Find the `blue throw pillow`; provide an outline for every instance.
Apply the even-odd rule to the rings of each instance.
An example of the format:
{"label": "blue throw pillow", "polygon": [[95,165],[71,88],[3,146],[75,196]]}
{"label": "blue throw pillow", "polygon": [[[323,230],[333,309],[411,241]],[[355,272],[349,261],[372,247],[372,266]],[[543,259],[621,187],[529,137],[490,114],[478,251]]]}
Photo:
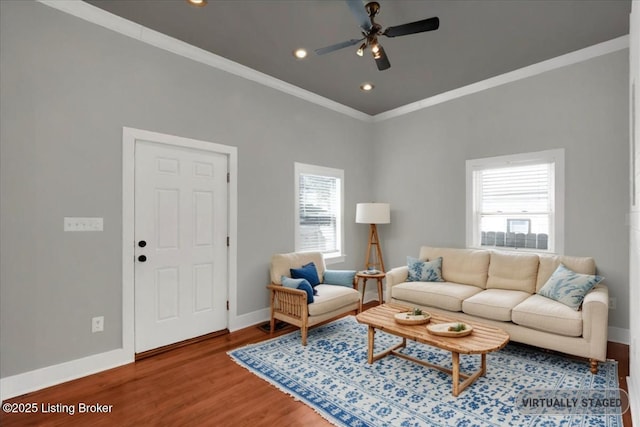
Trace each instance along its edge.
{"label": "blue throw pillow", "polygon": [[568,306],[577,311],[580,307],[586,294],[597,284],[605,278],[595,275],[579,274],[569,269],[561,263],[538,293],[543,296],[550,298]]}
{"label": "blue throw pillow", "polygon": [[353,285],[354,278],[357,272],[354,270],[325,270],[323,282],[326,284],[337,285],[352,287]]}
{"label": "blue throw pillow", "polygon": [[281,282],[283,286],[290,288],[301,289],[307,291],[307,303],[309,304],[314,302],[314,294],[315,294],[314,290],[306,279],[299,279],[289,278],[283,275],[281,278]]}
{"label": "blue throw pillow", "polygon": [[310,304],[314,302],[314,290],[311,286],[308,281],[304,280],[298,285],[297,289],[301,289],[306,291],[307,295],[307,304]]}
{"label": "blue throw pillow", "polygon": [[312,287],[317,286],[320,282],[315,264],[312,262],[304,265],[300,268],[296,269],[290,269],[290,273],[292,278],[297,279],[306,279]]}
{"label": "blue throw pillow", "polygon": [[290,288],[297,289],[298,285],[305,279],[298,279],[290,278],[286,276],[282,275],[281,278],[281,282],[283,286]]}
{"label": "blue throw pillow", "polygon": [[407,281],[436,282],[443,282],[444,280],[442,276],[442,262],[443,258],[439,257],[430,261],[422,261],[418,259],[410,257],[407,257],[408,273]]}

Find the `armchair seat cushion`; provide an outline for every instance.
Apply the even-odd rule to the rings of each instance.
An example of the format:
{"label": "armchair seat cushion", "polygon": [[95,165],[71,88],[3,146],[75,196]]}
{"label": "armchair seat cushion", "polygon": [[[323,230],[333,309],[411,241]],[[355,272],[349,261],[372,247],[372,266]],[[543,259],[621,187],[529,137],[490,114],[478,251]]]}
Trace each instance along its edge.
{"label": "armchair seat cushion", "polygon": [[309,316],[319,316],[339,309],[346,306],[351,305],[360,301],[360,293],[354,289],[339,285],[319,284],[321,285],[316,286],[317,294],[314,298],[314,302],[308,305],[308,310]]}

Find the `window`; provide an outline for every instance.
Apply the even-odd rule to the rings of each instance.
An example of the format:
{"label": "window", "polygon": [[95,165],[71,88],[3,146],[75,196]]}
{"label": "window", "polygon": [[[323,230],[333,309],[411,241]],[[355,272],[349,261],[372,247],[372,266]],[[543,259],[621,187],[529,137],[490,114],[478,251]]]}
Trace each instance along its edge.
{"label": "window", "polygon": [[344,174],[343,170],[305,164],[295,162],[295,190],[296,204],[295,251],[317,251],[322,252],[328,262],[333,261],[337,262],[343,260],[343,200]]}
{"label": "window", "polygon": [[466,161],[467,177],[467,247],[473,247],[528,250],[543,252],[563,253],[564,240],[564,149],[472,160]]}

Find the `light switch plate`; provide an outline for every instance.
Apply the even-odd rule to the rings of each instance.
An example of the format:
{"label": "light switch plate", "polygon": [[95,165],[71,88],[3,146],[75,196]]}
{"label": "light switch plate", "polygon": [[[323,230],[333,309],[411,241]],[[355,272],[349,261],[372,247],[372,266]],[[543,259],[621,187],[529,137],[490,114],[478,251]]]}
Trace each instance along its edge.
{"label": "light switch plate", "polygon": [[64,217],[64,231],[103,231],[103,218],[99,217]]}

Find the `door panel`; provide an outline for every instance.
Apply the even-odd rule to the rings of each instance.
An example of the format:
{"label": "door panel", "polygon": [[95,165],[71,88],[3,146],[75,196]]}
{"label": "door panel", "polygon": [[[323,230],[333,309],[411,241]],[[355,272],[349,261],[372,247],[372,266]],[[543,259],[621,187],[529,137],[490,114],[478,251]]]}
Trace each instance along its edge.
{"label": "door panel", "polygon": [[[226,244],[228,200],[227,191],[227,156],[222,154],[138,140],[135,147],[135,227],[136,243],[144,239],[147,243],[145,247],[136,246],[135,289],[135,334],[136,352],[141,352],[227,328],[227,248]],[[140,254],[146,256],[146,262],[139,261]]]}

